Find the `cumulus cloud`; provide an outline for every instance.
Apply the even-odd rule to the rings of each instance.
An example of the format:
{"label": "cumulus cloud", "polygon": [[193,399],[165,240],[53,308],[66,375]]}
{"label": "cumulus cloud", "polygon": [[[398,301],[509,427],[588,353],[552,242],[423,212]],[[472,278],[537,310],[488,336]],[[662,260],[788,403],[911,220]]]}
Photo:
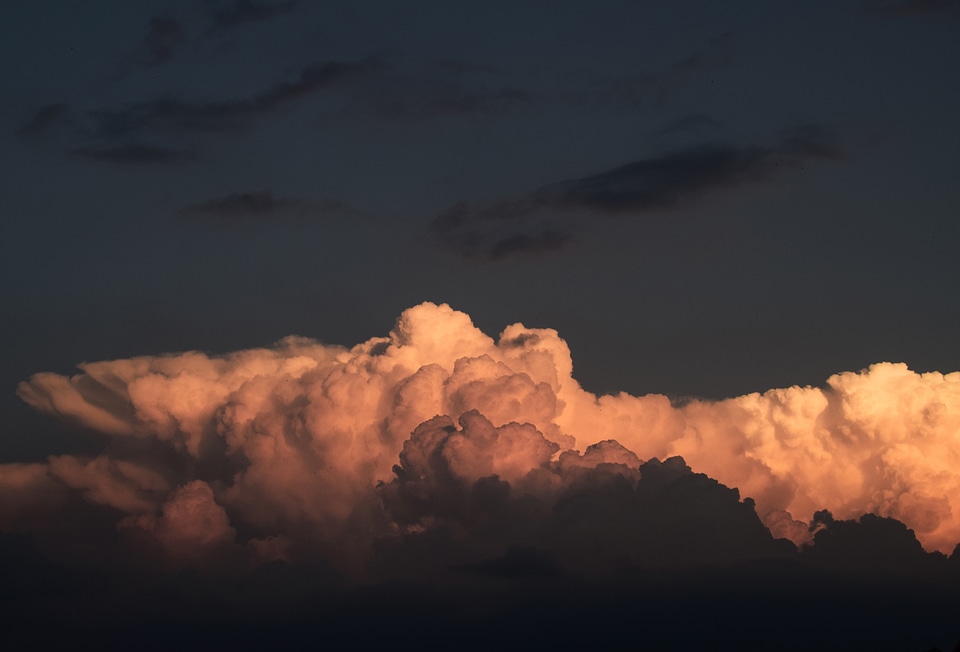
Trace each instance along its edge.
{"label": "cumulus cloud", "polygon": [[[39,514],[55,514],[68,495],[111,511],[121,534],[149,544],[176,564],[227,555],[251,562],[324,558],[351,572],[390,572],[427,566],[483,576],[608,572],[615,568],[697,563],[723,564],[788,555],[779,536],[816,547],[824,540],[822,510],[829,510],[837,522],[853,520],[905,541],[915,535],[928,551],[952,552],[960,536],[960,373],[915,373],[902,364],[883,363],[830,377],[824,387],[790,387],[719,401],[694,401],[675,407],[666,396],[594,395],[576,383],[570,351],[556,331],[512,324],[494,340],[449,306],[425,303],[403,312],[390,334],[346,348],[295,336],[269,347],[216,356],[193,352],[82,364],[78,375],[37,374],[18,387],[19,397],[38,410],[107,435],[115,443],[93,458],[63,454],[37,465],[0,465],[1,525],[5,530],[29,529]],[[904,525],[899,535],[891,530],[892,518]]]}

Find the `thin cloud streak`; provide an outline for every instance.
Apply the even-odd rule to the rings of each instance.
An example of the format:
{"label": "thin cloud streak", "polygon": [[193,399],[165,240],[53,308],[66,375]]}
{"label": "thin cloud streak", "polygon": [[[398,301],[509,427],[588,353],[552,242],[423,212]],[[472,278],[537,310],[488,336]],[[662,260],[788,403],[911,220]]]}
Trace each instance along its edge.
{"label": "thin cloud streak", "polygon": [[65,103],[59,102],[45,105],[36,109],[31,118],[17,130],[18,134],[25,137],[39,136],[49,132],[69,114],[71,108]]}
{"label": "thin cloud streak", "polygon": [[195,150],[151,146],[147,145],[122,145],[120,146],[85,146],[70,150],[71,154],[94,161],[126,165],[180,164],[193,162],[199,160]]}
{"label": "thin cloud streak", "polygon": [[135,103],[121,109],[99,111],[94,113],[100,132],[106,136],[116,136],[134,133],[223,131],[245,127],[258,118],[317,93],[365,76],[375,74],[382,69],[382,64],[373,58],[357,63],[333,61],[312,64],[303,68],[295,81],[277,83],[270,88],[248,98],[210,102],[194,102],[171,98],[162,98],[147,102]]}
{"label": "thin cloud streak", "polygon": [[259,2],[255,0],[236,0],[228,6],[216,12],[214,19],[214,25],[210,28],[210,32],[217,32],[252,23],[262,22],[285,14],[295,9],[298,4],[297,0],[289,0],[278,2]]}
{"label": "thin cloud streak", "polygon": [[181,218],[215,220],[220,223],[226,223],[244,221],[272,221],[293,218],[305,219],[323,217],[337,217],[362,218],[366,217],[342,201],[334,199],[314,200],[277,196],[269,189],[233,193],[184,206],[179,212]]}
{"label": "thin cloud streak", "polygon": [[[651,212],[672,210],[706,195],[741,185],[770,182],[778,172],[801,168],[808,162],[842,160],[843,153],[829,132],[819,127],[804,127],[784,136],[778,144],[771,146],[708,145],[669,152],[658,157],[640,160],[594,175],[548,185],[524,197],[474,208],[460,203],[431,221],[431,228],[443,241],[468,257],[500,258],[511,252],[502,250],[500,243],[515,241],[521,244],[526,240],[536,244],[538,238],[530,232],[553,233],[550,242],[561,243],[570,238],[561,227],[552,223],[544,227],[540,222],[558,214],[567,216],[582,215],[640,215]],[[522,245],[513,250],[518,253],[524,251]]]}

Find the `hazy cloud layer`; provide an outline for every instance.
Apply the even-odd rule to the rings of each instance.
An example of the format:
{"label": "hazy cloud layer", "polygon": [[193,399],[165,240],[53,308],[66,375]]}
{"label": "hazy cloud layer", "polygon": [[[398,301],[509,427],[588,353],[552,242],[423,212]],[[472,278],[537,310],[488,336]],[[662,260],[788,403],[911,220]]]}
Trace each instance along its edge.
{"label": "hazy cloud layer", "polygon": [[509,253],[534,252],[557,247],[571,237],[558,217],[566,215],[568,220],[593,215],[639,215],[655,211],[668,211],[711,193],[745,184],[771,182],[778,172],[801,168],[809,162],[840,160],[843,155],[830,133],[820,127],[806,127],[787,134],[773,146],[710,145],[668,152],[657,157],[640,160],[594,175],[548,185],[524,197],[474,208],[464,204],[455,206],[434,219],[431,226],[441,239],[465,255],[498,259]]}

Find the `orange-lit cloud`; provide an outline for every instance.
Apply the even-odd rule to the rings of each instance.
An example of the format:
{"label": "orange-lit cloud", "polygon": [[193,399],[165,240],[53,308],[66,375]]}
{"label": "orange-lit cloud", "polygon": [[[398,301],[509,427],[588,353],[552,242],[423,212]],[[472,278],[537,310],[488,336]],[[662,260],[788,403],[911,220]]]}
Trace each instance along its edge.
{"label": "orange-lit cloud", "polygon": [[24,528],[35,514],[55,511],[67,493],[78,492],[87,502],[117,510],[121,530],[150,538],[172,559],[200,559],[222,549],[243,549],[256,560],[287,559],[313,547],[346,563],[360,562],[376,538],[426,528],[444,517],[444,495],[495,475],[512,493],[552,508],[585,471],[616,468],[621,476],[638,478],[641,460],[682,456],[688,465],[755,500],[757,513],[776,536],[806,542],[815,510],[828,509],[840,520],[873,513],[898,519],[910,527],[928,550],[952,551],[960,536],[960,374],[915,373],[902,364],[879,363],[862,372],[832,375],[823,388],[791,387],[719,401],[695,401],[677,408],[665,396],[595,395],[578,386],[568,346],[554,330],[508,325],[496,342],[476,328],[466,314],[427,302],[404,312],[388,337],[374,338],[349,349],[291,336],[270,347],[214,357],[195,352],[84,364],[79,375],[38,374],[19,386],[19,396],[36,409],[104,433],[127,446],[108,446],[98,457],[57,456],[44,465],[0,465],[0,529]]}

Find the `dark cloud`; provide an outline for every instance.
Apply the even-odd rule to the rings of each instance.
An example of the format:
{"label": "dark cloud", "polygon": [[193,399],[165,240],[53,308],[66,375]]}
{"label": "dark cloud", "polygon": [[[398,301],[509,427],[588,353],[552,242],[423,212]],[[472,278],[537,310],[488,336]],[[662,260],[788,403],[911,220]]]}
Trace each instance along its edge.
{"label": "dark cloud", "polygon": [[280,210],[286,209],[299,204],[296,200],[275,197],[271,191],[267,190],[249,192],[233,193],[221,198],[213,199],[189,205],[182,210],[187,213],[198,214],[227,219],[232,219],[242,217],[256,217],[267,216]]}
{"label": "dark cloud", "polygon": [[546,92],[541,89],[509,84],[483,84],[484,79],[505,74],[504,70],[495,66],[452,59],[440,59],[432,61],[433,74],[426,80],[413,76],[408,78],[398,74],[380,79],[378,84],[353,89],[343,113],[347,115],[370,115],[385,119],[419,119],[449,116],[490,115],[554,104],[635,109],[657,105],[704,74],[729,67],[733,61],[732,36],[723,34],[707,42],[704,48],[672,64],[662,71],[615,77],[607,77],[588,72],[569,75],[561,82],[570,89],[560,92]]}
{"label": "dark cloud", "polygon": [[277,83],[270,88],[247,98],[223,101],[195,102],[169,97],[129,105],[120,109],[99,111],[94,114],[101,133],[106,136],[145,132],[193,132],[230,130],[247,126],[251,121],[318,92],[373,74],[382,69],[382,64],[373,58],[358,63],[334,61],[311,64],[303,68],[296,80]]}
{"label": "dark cloud", "polygon": [[867,514],[856,520],[835,520],[829,512],[824,510],[816,513],[810,526],[816,530],[813,541],[803,549],[803,558],[809,562],[839,571],[856,573],[872,577],[901,576],[934,578],[949,571],[949,565],[946,556],[940,553],[929,553],[924,550],[913,531],[896,519]]}
{"label": "dark cloud", "polygon": [[885,17],[916,16],[934,15],[948,13],[960,14],[960,0],[905,0],[898,2],[892,2],[888,0],[867,0],[861,4],[860,11],[865,15]]}
{"label": "dark cloud", "polygon": [[532,234],[520,233],[500,240],[494,243],[487,249],[486,254],[489,259],[496,260],[518,254],[532,254],[555,251],[565,246],[573,239],[572,235],[556,228],[548,228]]}
{"label": "dark cloud", "polygon": [[160,147],[147,145],[121,145],[117,146],[85,146],[69,150],[72,154],[95,161],[129,165],[154,164],[179,164],[197,161],[197,153],[191,149],[184,149]]}
{"label": "dark cloud", "polygon": [[556,183],[539,189],[525,197],[475,208],[460,203],[434,219],[430,226],[442,239],[465,255],[501,258],[512,253],[549,250],[559,247],[571,238],[564,230],[553,224],[537,226],[533,235],[530,231],[532,223],[548,213],[555,222],[560,214],[565,216],[601,214],[610,215],[637,215],[653,211],[669,210],[710,193],[749,183],[762,183],[772,180],[776,172],[787,169],[802,169],[806,163],[819,160],[839,160],[843,155],[833,136],[823,128],[808,126],[783,135],[777,144],[770,146],[707,145],[674,151],[652,158],[639,160],[595,175]]}
{"label": "dark cloud", "polygon": [[[635,455],[613,440],[592,445],[582,454],[572,450],[562,453],[556,462],[549,461],[559,446],[546,440],[532,425],[512,423],[496,428],[475,410],[460,416],[458,429],[448,417],[437,417],[419,426],[404,445],[394,481],[381,488],[383,503],[392,520],[409,529],[380,549],[389,574],[428,571],[423,564],[447,564],[452,568],[501,577],[553,576],[565,569],[571,572],[604,575],[630,569],[690,568],[702,564],[731,565],[747,559],[790,557],[796,552],[792,543],[775,540],[757,517],[752,501],[741,501],[739,493],[702,474],[693,473],[680,457],[640,464]],[[528,454],[541,462],[526,473],[517,473],[511,461]]]}
{"label": "dark cloud", "polygon": [[219,31],[250,23],[265,21],[289,12],[297,6],[297,0],[290,0],[278,2],[259,2],[255,0],[237,0],[217,10],[214,17],[214,24],[210,31]]}
{"label": "dark cloud", "polygon": [[744,183],[766,181],[777,168],[800,167],[809,159],[838,160],[842,153],[823,133],[815,129],[805,129],[789,135],[778,144],[771,147],[706,146],[669,153],[659,157],[633,162],[596,175],[559,183],[545,188],[537,193],[538,200],[552,207],[581,207],[612,214],[641,212],[672,206],[710,190],[730,187]]}
{"label": "dark cloud", "polygon": [[144,45],[149,57],[149,63],[155,64],[164,62],[173,58],[175,47],[184,41],[184,33],[181,23],[176,19],[169,17],[155,17],[150,19],[148,31],[144,38]]}
{"label": "dark cloud", "polygon": [[[0,630],[0,643],[17,648],[66,646],[79,637],[104,649],[135,647],[146,640],[159,649],[261,648],[321,631],[335,641],[350,634],[352,643],[393,642],[404,624],[416,623],[418,648],[448,647],[454,635],[468,640],[457,648],[550,645],[635,644],[646,649],[702,649],[722,641],[721,649],[809,650],[811,636],[796,636],[797,621],[816,623],[816,649],[918,650],[954,644],[960,597],[960,556],[925,552],[910,529],[897,520],[866,514],[855,520],[839,520],[823,510],[813,518],[814,540],[799,550],[763,527],[751,499],[688,466],[680,456],[641,462],[637,455],[609,438],[580,451],[563,449],[528,422],[496,425],[475,409],[458,417],[438,416],[418,424],[403,445],[390,481],[373,486],[347,520],[356,529],[343,538],[308,529],[296,560],[295,546],[272,548],[280,539],[258,538],[232,508],[237,528],[224,529],[227,517],[208,483],[193,480],[177,489],[174,498],[117,527],[120,509],[94,505],[92,493],[110,493],[102,482],[80,482],[91,494],[74,495],[63,511],[44,514],[30,534],[0,532],[0,608],[9,621]],[[257,402],[249,435],[272,449],[294,440],[306,423],[291,412],[292,405]],[[161,535],[160,543],[202,545],[202,551],[171,567],[143,536]],[[337,546],[370,552],[369,563],[345,567],[324,555]],[[210,428],[223,429],[242,400],[242,389],[228,397],[229,409],[209,414]],[[278,409],[289,433],[274,441],[267,433],[263,410]],[[521,332],[510,339],[510,347],[541,354],[542,334]],[[135,478],[132,466],[119,458],[107,467],[116,480]],[[190,466],[210,474],[210,459],[201,454]],[[244,383],[248,392],[262,379],[263,364]],[[30,469],[6,467],[8,482]],[[282,466],[272,482],[281,484],[290,476]],[[149,489],[163,478],[141,475]],[[353,390],[361,387],[352,371],[346,375]],[[417,373],[430,376],[439,368],[431,364]],[[185,388],[184,397],[197,397],[196,385]],[[69,485],[44,473],[42,482]],[[155,453],[168,458],[174,449],[164,447]],[[152,527],[131,537],[140,522]],[[237,480],[228,472],[215,485]],[[389,399],[402,405],[403,391]]]}
{"label": "dark cloud", "polygon": [[40,135],[48,132],[64,119],[70,112],[69,106],[64,103],[52,103],[38,108],[30,119],[18,129],[18,133],[22,136],[31,136]]}
{"label": "dark cloud", "polygon": [[181,209],[180,213],[183,217],[213,219],[222,221],[259,220],[296,217],[304,218],[333,215],[359,217],[360,214],[339,200],[308,201],[300,199],[275,196],[273,192],[267,189],[247,192],[238,192],[188,205]]}
{"label": "dark cloud", "polygon": [[415,80],[396,76],[383,83],[354,89],[342,111],[345,116],[370,116],[390,120],[417,120],[448,116],[491,115],[537,106],[541,101],[535,93],[520,88],[505,86],[490,88],[470,88],[459,81]]}
{"label": "dark cloud", "polygon": [[487,576],[513,579],[529,577],[554,577],[562,574],[562,568],[550,551],[528,546],[512,546],[503,555],[492,559],[470,564],[454,567],[465,571]]}

